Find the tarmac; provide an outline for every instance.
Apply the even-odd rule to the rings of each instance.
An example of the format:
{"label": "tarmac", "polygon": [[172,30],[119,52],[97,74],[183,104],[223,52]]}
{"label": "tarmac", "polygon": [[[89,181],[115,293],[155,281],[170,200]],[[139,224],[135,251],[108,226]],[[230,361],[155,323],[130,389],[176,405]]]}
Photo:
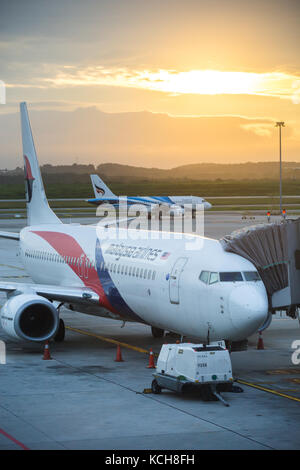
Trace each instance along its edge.
{"label": "tarmac", "polygon": [[[106,450],[141,449],[161,450],[242,449],[300,449],[300,366],[291,362],[296,353],[291,344],[300,338],[299,322],[277,313],[270,326],[263,334],[264,350],[257,350],[258,334],[250,337],[248,350],[231,354],[234,375],[244,393],[222,393],[231,407],[226,407],[220,402],[203,402],[194,394],[179,395],[164,389],[160,395],[143,392],[151,387],[153,369],[147,369],[150,347],[157,355],[163,342],[176,342],[172,336],[156,339],[152,338],[150,327],[134,323],[123,326],[121,322],[62,310],[62,316],[67,327],[64,343],[49,342],[52,360],[44,361],[42,345],[16,341],[9,337],[0,328],[0,338],[6,345],[6,364],[0,364],[0,449],[102,449]],[[205,215],[205,236],[219,238],[243,226],[267,221],[262,215],[252,219],[242,219],[240,214],[213,213]],[[0,280],[31,282],[16,256],[17,242],[0,238]],[[0,230],[18,231],[27,222],[23,219],[0,220]],[[121,342],[123,362],[116,362],[116,342]],[[0,293],[0,304],[5,303],[5,294]],[[84,218],[81,223],[91,223],[95,220]]]}

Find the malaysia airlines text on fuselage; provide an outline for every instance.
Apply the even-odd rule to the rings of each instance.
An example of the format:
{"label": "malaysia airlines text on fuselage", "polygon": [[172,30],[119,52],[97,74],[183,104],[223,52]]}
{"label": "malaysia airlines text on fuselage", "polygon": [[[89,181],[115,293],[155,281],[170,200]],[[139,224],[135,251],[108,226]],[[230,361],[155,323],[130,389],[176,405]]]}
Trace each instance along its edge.
{"label": "malaysia airlines text on fuselage", "polygon": [[234,340],[243,339],[258,329],[266,314],[266,298],[265,289],[262,282],[216,282],[211,284],[203,282],[198,278],[202,270],[214,273],[227,270],[242,272],[255,271],[252,263],[234,254],[225,252],[218,241],[204,238],[202,249],[198,252],[185,249],[182,240],[140,240],[133,242],[129,239],[122,242],[98,239],[96,227],[64,225],[47,226],[26,227],[22,230],[20,240],[21,254],[24,265],[36,283],[59,285],[68,287],[85,286],[90,288],[99,295],[99,306],[73,305],[74,309],[87,313],[146,323],[164,329],[195,336],[205,342],[209,330],[210,339],[219,338]]}

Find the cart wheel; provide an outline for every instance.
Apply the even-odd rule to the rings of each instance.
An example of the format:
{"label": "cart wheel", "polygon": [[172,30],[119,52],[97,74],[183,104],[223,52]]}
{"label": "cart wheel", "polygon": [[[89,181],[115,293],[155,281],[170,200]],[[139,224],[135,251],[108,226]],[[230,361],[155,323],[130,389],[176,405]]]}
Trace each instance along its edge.
{"label": "cart wheel", "polygon": [[151,387],[153,393],[156,394],[160,394],[162,389],[158,384],[157,380],[155,378],[152,382]]}

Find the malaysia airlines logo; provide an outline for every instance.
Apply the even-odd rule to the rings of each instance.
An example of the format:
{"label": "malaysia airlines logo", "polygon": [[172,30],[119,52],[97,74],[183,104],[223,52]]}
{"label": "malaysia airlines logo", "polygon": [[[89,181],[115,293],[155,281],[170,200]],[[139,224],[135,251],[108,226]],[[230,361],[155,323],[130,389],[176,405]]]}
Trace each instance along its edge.
{"label": "malaysia airlines logo", "polygon": [[26,185],[27,193],[27,202],[30,203],[32,196],[33,181],[35,180],[35,179],[32,174],[31,167],[28,159],[26,155],[24,155],[24,160],[25,164],[24,168]]}
{"label": "malaysia airlines logo", "polygon": [[165,260],[169,257],[171,253],[169,252],[163,252],[163,253],[160,258],[160,259]]}
{"label": "malaysia airlines logo", "polygon": [[103,195],[105,194],[105,190],[96,185],[95,186],[96,192],[99,194]]}

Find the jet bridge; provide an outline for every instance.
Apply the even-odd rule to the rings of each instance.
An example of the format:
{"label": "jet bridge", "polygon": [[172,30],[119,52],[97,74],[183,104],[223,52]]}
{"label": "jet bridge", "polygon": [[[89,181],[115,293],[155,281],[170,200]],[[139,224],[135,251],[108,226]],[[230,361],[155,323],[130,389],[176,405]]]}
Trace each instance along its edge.
{"label": "jet bridge", "polygon": [[295,220],[284,220],[276,223],[260,224],[244,228],[236,231],[220,240],[224,250],[238,254],[251,261],[256,267],[265,285],[268,294],[270,310],[273,314],[277,310],[285,310],[288,315],[294,318],[297,316],[297,307],[300,307],[300,219]]}

